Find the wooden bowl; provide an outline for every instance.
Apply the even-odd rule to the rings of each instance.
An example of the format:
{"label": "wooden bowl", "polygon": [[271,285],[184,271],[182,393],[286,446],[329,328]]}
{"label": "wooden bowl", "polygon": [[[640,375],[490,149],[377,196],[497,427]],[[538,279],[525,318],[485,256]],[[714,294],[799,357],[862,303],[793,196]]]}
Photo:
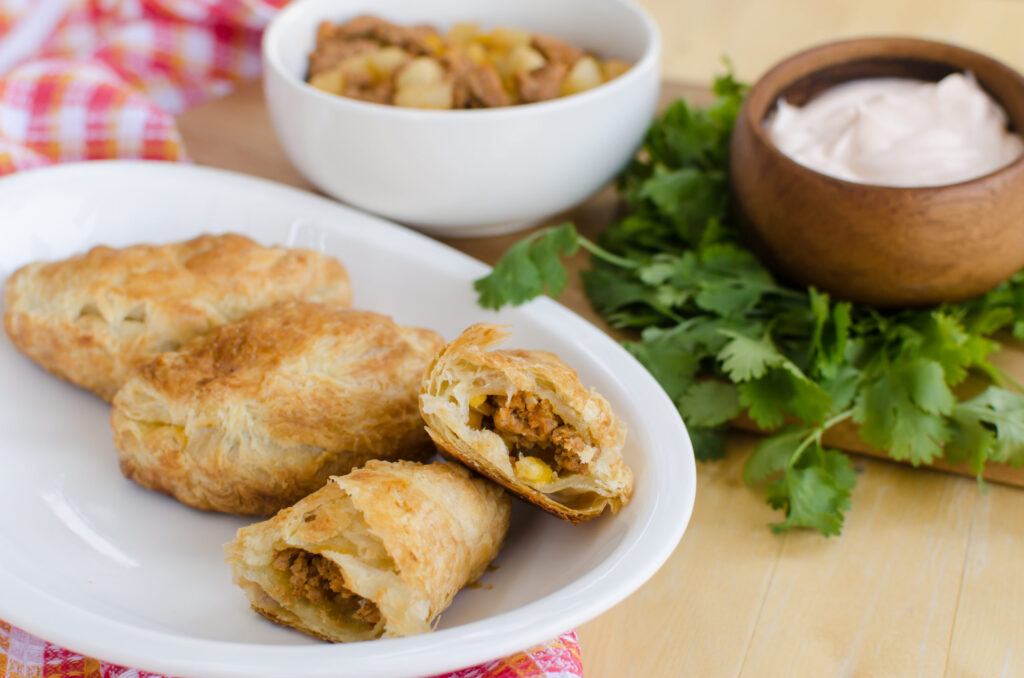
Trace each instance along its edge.
{"label": "wooden bowl", "polygon": [[970,71],[985,90],[1006,110],[1012,131],[1024,131],[1024,77],[999,62],[972,51],[942,43],[906,38],[869,38],[827,44],[795,55],[774,67],[752,87],[738,115],[730,148],[730,183],[736,219],[757,252],[779,276],[799,284],[811,284],[840,298],[888,309],[958,301],[977,296],[1024,268],[1024,158],[982,177],[946,186],[902,188],[854,183],[830,177],[795,162],[775,147],[762,124],[781,96],[799,106],[827,88],[856,78],[905,77],[936,81],[954,71]]}

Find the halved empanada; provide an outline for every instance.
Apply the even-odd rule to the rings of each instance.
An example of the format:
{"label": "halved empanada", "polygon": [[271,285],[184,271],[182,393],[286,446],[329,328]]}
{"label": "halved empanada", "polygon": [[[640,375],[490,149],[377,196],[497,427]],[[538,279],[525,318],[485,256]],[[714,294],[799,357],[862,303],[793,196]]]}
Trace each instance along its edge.
{"label": "halved empanada", "polygon": [[16,271],[5,284],[4,327],[18,349],[51,372],[111,400],[132,369],[218,325],[237,320],[251,311],[285,300],[298,299],[326,302],[348,307],[351,297],[348,275],[339,261],[317,252],[279,247],[265,247],[242,235],[204,235],[188,241],[159,246],[141,245],[118,249],[102,246],[61,261],[32,263]]}
{"label": "halved empanada", "polygon": [[498,326],[477,323],[441,351],[431,365],[421,387],[420,408],[431,438],[454,457],[529,501],[573,523],[598,516],[607,505],[614,512],[630,499],[634,477],[620,456],[627,432],[602,395],[582,387],[575,372],[554,355],[545,351],[488,350],[509,335]]}
{"label": "halved empanada", "polygon": [[114,399],[111,422],[124,476],[196,508],[250,515],[269,515],[321,487],[331,475],[343,474],[373,459],[425,459],[436,451],[423,429],[417,406],[418,387],[429,361],[444,341],[430,330],[398,326],[387,316],[306,302],[286,302],[254,312],[239,322],[221,326],[185,345],[180,351],[165,353],[137,370]]}
{"label": "halved empanada", "polygon": [[244,589],[254,610],[272,620],[326,640],[340,642],[425,633],[462,587],[478,578],[499,551],[509,524],[510,506],[502,489],[454,464],[423,465],[410,462],[369,462],[366,467],[332,479],[321,489],[267,521],[240,529],[226,550],[236,583]]}

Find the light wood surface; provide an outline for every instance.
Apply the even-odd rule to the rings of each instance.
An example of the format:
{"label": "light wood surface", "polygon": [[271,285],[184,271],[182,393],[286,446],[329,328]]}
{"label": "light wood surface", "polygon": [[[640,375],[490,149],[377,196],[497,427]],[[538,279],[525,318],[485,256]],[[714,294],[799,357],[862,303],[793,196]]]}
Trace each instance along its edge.
{"label": "light wood surface", "polygon": [[[757,438],[735,433],[724,461],[699,465],[697,500],[692,520],[678,548],[654,578],[623,603],[579,629],[587,678],[761,676],[947,676],[951,677],[1024,676],[1024,576],[1024,490],[992,484],[982,493],[973,479],[861,457],[854,459],[859,478],[842,537],[826,539],[806,531],[774,536],[767,524],[780,518],[764,504],[761,494],[742,485],[741,467]],[[285,158],[273,135],[257,85],[252,84],[226,98],[197,107],[178,120],[190,156],[198,163],[247,173],[311,189]],[[612,192],[606,191],[570,215],[591,232],[600,230],[612,217],[616,203]],[[448,243],[492,264],[519,235]],[[606,329],[587,304],[577,280],[559,300]],[[1013,364],[1024,366],[1019,346]],[[578,268],[585,260],[577,256],[572,265]]]}
{"label": "light wood surface", "polygon": [[1014,0],[636,0],[650,11],[661,29],[664,45],[662,62],[665,79],[703,83],[722,70],[722,56],[729,56],[740,78],[753,81],[775,62],[807,47],[836,39],[880,35],[897,35],[944,40],[979,50],[1024,72],[1024,1]]}

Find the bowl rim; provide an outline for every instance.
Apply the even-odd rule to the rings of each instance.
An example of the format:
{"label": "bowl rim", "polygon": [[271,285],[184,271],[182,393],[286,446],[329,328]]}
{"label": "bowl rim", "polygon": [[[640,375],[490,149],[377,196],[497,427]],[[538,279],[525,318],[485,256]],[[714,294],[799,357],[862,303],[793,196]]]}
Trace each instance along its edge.
{"label": "bowl rim", "polygon": [[[951,58],[969,56],[982,62],[990,68],[1004,71],[1015,79],[1024,92],[1024,75],[1006,64],[981,52],[948,42],[898,35],[876,35],[819,43],[789,56],[775,64],[752,85],[745,96],[741,121],[750,126],[753,137],[774,156],[781,159],[791,170],[832,182],[841,187],[876,190],[926,196],[994,181],[1002,175],[1020,171],[1024,166],[1024,153],[1006,165],[982,175],[953,183],[924,186],[895,186],[873,183],[852,181],[826,174],[800,163],[782,151],[771,139],[764,126],[764,118],[778,104],[780,91],[800,79],[841,63],[878,57],[892,56],[914,58],[913,52],[928,48],[938,47],[945,51]],[[816,68],[776,86],[767,109],[759,117],[750,102],[757,89],[765,89],[787,69],[819,55],[856,49],[857,47],[872,48],[854,56],[833,59]],[[893,55],[890,49],[894,44],[903,48],[908,52]],[[1007,107],[990,92],[990,96],[1005,112]],[[920,56],[922,60],[943,63],[932,56]],[[1024,136],[1024,128],[1016,132]]]}
{"label": "bowl rim", "polygon": [[647,10],[632,0],[601,0],[622,8],[636,16],[644,30],[644,50],[640,58],[626,72],[610,81],[583,92],[542,102],[489,108],[440,110],[405,108],[393,105],[368,102],[320,91],[286,70],[276,47],[281,38],[284,26],[307,7],[325,0],[295,0],[275,15],[266,28],[261,39],[261,50],[265,79],[271,71],[301,96],[310,96],[338,109],[387,116],[408,120],[452,120],[454,115],[463,119],[470,117],[477,119],[503,118],[520,115],[529,115],[532,110],[540,112],[584,106],[596,98],[605,98],[630,87],[637,81],[647,76],[650,71],[658,72],[661,47],[661,37],[657,24]]}

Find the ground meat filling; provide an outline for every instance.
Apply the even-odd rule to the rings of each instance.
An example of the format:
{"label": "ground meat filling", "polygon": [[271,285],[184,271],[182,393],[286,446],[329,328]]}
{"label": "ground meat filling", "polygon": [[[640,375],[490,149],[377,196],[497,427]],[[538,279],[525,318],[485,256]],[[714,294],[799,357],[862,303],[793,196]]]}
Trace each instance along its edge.
{"label": "ground meat filling", "polygon": [[356,619],[375,626],[381,619],[379,611],[375,604],[349,590],[345,585],[341,570],[324,556],[293,548],[279,551],[272,562],[274,568],[289,573],[289,581],[293,589],[317,605],[327,604],[335,606]]}
{"label": "ground meat filling", "polygon": [[507,401],[503,396],[490,395],[480,409],[486,415],[482,421],[482,427],[494,430],[505,438],[511,456],[525,455],[538,457],[554,465],[559,471],[586,472],[588,464],[581,459],[580,454],[587,448],[587,444],[577,431],[563,422],[554,411],[550,402],[525,392],[518,392]]}

